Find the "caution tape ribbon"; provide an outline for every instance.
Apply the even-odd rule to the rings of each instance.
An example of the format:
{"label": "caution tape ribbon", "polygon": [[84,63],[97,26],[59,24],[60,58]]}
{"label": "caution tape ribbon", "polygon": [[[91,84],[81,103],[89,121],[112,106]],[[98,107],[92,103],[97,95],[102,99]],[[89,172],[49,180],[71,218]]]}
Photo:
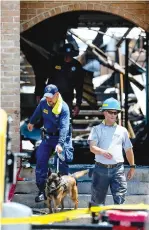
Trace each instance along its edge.
{"label": "caution tape ribbon", "polygon": [[2,204],[4,201],[5,179],[5,170],[6,154],[6,144],[7,128],[7,115],[5,111],[1,109],[0,110],[0,186],[1,190],[0,195],[0,215],[1,217],[2,208]]}
{"label": "caution tape ribbon", "polygon": [[84,214],[88,214],[94,212],[100,212],[106,210],[113,210],[111,209],[120,210],[132,210],[136,211],[149,210],[149,205],[141,204],[130,204],[128,205],[115,205],[91,207],[90,209],[86,208],[77,210],[73,210],[64,212],[51,214],[40,216],[23,217],[19,217],[15,218],[14,217],[10,218],[2,218],[1,217],[0,222],[2,225],[18,224],[47,224],[57,222],[67,221],[84,217]]}
{"label": "caution tape ribbon", "polygon": [[2,225],[11,224],[47,224],[51,223],[56,222],[66,221],[79,218],[84,214],[86,214],[88,213],[88,209],[82,209],[80,210],[75,210],[64,212],[51,214],[40,216],[22,217],[14,218],[2,218],[0,221],[0,222]]}
{"label": "caution tape ribbon", "polygon": [[149,210],[149,205],[148,205],[141,203],[139,204],[127,204],[115,205],[103,206],[99,206],[91,207],[90,210],[92,212],[98,212],[106,210],[114,209],[115,210],[127,210],[136,211],[145,210]]}

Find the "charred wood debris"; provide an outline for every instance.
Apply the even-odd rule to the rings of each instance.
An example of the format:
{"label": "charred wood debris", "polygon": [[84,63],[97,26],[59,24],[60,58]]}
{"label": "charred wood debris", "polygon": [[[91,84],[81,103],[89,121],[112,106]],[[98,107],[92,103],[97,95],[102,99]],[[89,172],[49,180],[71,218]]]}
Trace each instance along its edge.
{"label": "charred wood debris", "polygon": [[[137,39],[131,38],[128,36],[133,28],[128,28],[121,38],[108,34],[108,28],[103,28],[102,30],[95,28],[85,28],[89,31],[96,31],[97,33],[96,37],[90,42],[79,35],[75,30],[69,28],[66,32],[66,36],[67,42],[72,42],[75,46],[76,49],[80,49],[76,41],[81,41],[87,48],[76,58],[80,61],[86,72],[86,76],[84,81],[83,102],[80,112],[77,118],[73,119],[73,142],[75,151],[73,164],[94,164],[93,155],[89,152],[89,148],[87,142],[87,138],[92,126],[99,124],[102,120],[103,116],[99,110],[103,100],[109,97],[113,97],[121,101],[122,112],[118,119],[118,123],[124,126],[127,126],[132,143],[133,143],[136,163],[140,165],[149,165],[149,160],[147,156],[148,131],[148,126],[146,123],[146,93],[145,89],[146,81],[146,33],[141,29]],[[36,124],[35,131],[29,134],[26,127],[29,118],[36,106],[34,91],[35,83],[35,70],[38,66],[40,61],[40,68],[46,70],[46,63],[48,63],[57,50],[56,45],[63,43],[63,40],[54,43],[53,49],[51,53],[38,43],[37,44],[32,40],[22,34],[21,37],[21,83],[21,135],[23,147],[22,151],[27,151],[31,153],[35,151],[37,142],[40,141],[40,132],[41,124]],[[104,45],[103,36],[110,36],[110,42],[114,40],[113,51],[109,50],[108,49],[109,44]],[[25,145],[29,141],[34,145],[30,149]],[[126,40],[127,40],[128,47],[127,58],[126,56]],[[128,60],[128,66],[126,66],[126,57]],[[122,52],[122,46],[125,47],[123,54]],[[32,51],[35,55],[30,55]],[[127,113],[127,121],[126,118],[126,111]],[[125,72],[127,68],[127,75]]]}

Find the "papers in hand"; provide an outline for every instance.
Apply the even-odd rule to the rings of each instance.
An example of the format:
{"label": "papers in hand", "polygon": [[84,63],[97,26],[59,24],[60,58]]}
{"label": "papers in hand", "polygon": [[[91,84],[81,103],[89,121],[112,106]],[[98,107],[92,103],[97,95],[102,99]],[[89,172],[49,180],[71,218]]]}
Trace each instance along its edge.
{"label": "papers in hand", "polygon": [[116,161],[117,162],[123,162],[123,160],[122,147],[119,145],[113,145],[109,146],[109,147],[107,151],[112,155],[114,161],[115,159]]}
{"label": "papers in hand", "polygon": [[118,150],[116,145],[111,145],[108,149],[107,151],[112,155],[115,155],[116,154]]}

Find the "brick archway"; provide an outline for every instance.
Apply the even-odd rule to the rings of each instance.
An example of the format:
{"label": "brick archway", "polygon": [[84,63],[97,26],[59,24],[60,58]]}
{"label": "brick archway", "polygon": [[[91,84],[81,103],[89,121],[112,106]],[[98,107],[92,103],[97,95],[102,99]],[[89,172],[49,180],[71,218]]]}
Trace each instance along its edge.
{"label": "brick archway", "polygon": [[[25,15],[26,15],[26,17],[22,17],[21,28],[21,32],[22,32],[28,29],[42,21],[50,17],[55,16],[59,14],[74,11],[85,10],[92,11],[90,10],[96,11],[100,11],[114,14],[122,17],[125,19],[130,21],[144,29],[144,30],[149,31],[149,3],[143,2],[139,3],[131,2],[126,3],[121,1],[122,2],[118,2],[112,3],[109,1],[104,2],[91,2],[93,3],[87,2],[79,3],[73,2],[65,3],[59,2],[61,3],[48,3],[36,2],[32,3],[28,2],[23,2],[21,5],[21,15]],[[37,11],[32,14],[30,14],[34,8]],[[23,14],[23,10],[25,13]]]}

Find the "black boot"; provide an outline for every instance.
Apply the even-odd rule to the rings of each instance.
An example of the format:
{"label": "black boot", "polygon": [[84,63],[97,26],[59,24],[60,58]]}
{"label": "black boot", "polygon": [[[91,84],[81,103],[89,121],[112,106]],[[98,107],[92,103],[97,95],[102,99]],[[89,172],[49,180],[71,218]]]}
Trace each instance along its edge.
{"label": "black boot", "polygon": [[39,195],[35,197],[35,202],[40,202],[46,200],[46,197],[45,192],[41,192],[41,191],[37,194]]}
{"label": "black boot", "polygon": [[35,198],[35,202],[40,202],[46,200],[46,197],[44,189],[45,191],[45,184],[37,184],[39,183],[36,184],[39,190],[39,192],[37,196]]}

